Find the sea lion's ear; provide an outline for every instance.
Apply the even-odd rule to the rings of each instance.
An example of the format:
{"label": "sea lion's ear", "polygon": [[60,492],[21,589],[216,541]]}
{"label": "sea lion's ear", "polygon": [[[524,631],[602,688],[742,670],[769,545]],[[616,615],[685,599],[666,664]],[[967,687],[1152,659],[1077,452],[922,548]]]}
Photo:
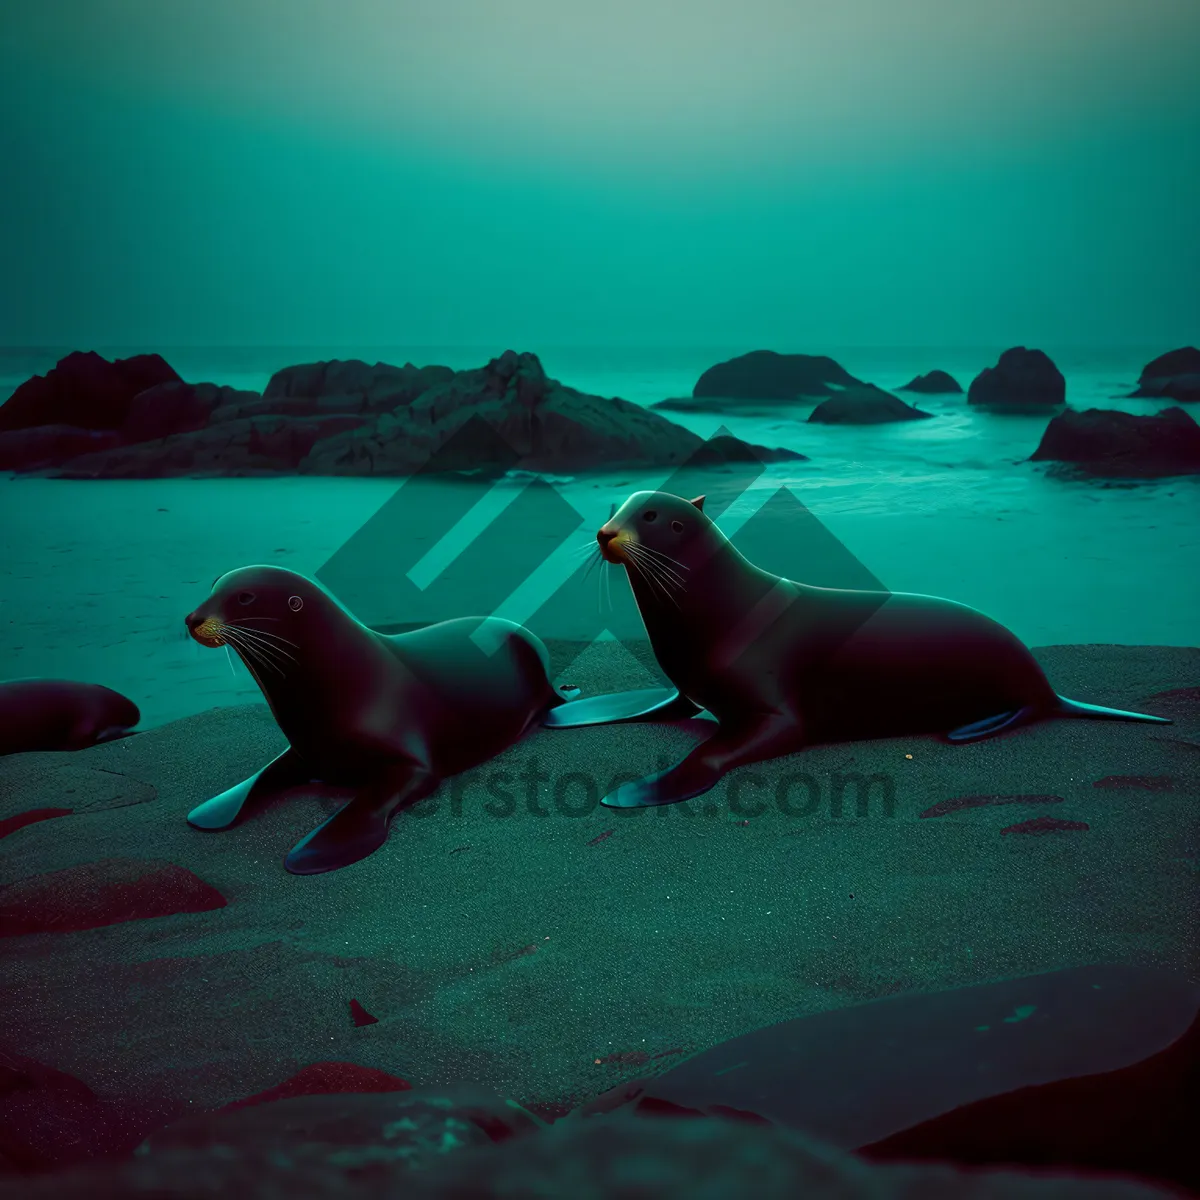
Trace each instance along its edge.
{"label": "sea lion's ear", "polygon": [[689,502],[699,510],[703,512],[703,507],[705,499],[705,495],[700,495]]}

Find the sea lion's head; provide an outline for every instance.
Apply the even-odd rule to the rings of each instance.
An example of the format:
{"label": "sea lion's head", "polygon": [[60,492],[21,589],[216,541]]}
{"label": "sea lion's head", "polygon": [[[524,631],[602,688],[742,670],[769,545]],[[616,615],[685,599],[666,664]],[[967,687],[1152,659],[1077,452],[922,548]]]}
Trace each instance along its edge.
{"label": "sea lion's head", "polygon": [[703,514],[704,495],[690,501],[665,492],[643,491],[631,495],[620,508],[598,531],[597,538],[603,557],[611,562],[627,566],[639,548],[679,559],[688,545],[707,532],[713,523]]}
{"label": "sea lion's head", "polygon": [[247,663],[266,668],[275,667],[281,675],[289,662],[295,662],[297,648],[305,644],[305,629],[335,602],[320,585],[300,574],[280,567],[263,565],[243,567],[224,574],[215,580],[209,597],[184,619],[191,637],[206,647],[232,646]]}
{"label": "sea lion's head", "polygon": [[642,491],[632,495],[596,534],[601,554],[607,561],[622,565],[663,594],[685,589],[692,560],[697,558],[697,549],[710,541],[715,526],[703,512],[704,495],[690,501],[666,492]]}

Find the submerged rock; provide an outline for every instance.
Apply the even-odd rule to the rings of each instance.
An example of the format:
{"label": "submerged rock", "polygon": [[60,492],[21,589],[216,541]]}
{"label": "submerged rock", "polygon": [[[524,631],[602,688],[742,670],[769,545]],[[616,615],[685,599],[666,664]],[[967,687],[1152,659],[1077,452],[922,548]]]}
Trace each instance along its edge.
{"label": "submerged rock", "polygon": [[157,354],[140,355],[110,362],[94,352],[73,352],[62,359],[45,376],[35,376],[20,385],[0,407],[0,430],[24,429],[36,426],[67,426],[93,430],[119,430],[127,418],[132,401],[137,394],[161,383],[180,382],[178,374]]}
{"label": "submerged rock", "polygon": [[790,402],[800,398],[829,396],[839,387],[859,386],[862,382],[851,375],[830,357],[779,353],[761,349],[713,366],[703,373],[693,388],[693,399],[711,398]]}
{"label": "submerged rock", "polygon": [[1138,387],[1130,395],[1134,398],[1155,398],[1170,399],[1183,402],[1200,402],[1200,349],[1193,347],[1184,347],[1161,355],[1145,366],[1139,379]]}
{"label": "submerged rock", "polygon": [[871,385],[848,389],[824,401],[815,408],[808,418],[809,422],[830,424],[867,425],[928,418],[934,415],[917,409],[889,393]]}
{"label": "submerged rock", "polygon": [[1153,415],[1140,415],[1094,408],[1083,411],[1066,411],[1056,416],[1049,422],[1038,447],[1031,457],[1031,461],[1053,461],[1071,465],[1083,473],[1110,478],[1147,478],[1200,473],[1200,426],[1181,408],[1171,408]]}
{"label": "submerged rock", "polygon": [[968,403],[1016,411],[1037,409],[1064,404],[1066,396],[1065,379],[1051,359],[1042,351],[1018,347],[1004,351],[995,367],[986,368],[969,384]]}
{"label": "submerged rock", "polygon": [[935,370],[925,374],[916,376],[913,380],[897,389],[925,394],[945,394],[962,393],[963,389],[959,383],[945,371]]}

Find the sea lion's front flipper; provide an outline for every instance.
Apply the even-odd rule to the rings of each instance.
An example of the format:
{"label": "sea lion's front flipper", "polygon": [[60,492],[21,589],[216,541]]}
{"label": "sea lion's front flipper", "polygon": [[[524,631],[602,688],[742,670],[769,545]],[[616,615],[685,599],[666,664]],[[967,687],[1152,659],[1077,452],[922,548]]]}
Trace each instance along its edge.
{"label": "sea lion's front flipper", "polygon": [[199,805],[188,813],[187,822],[195,828],[207,831],[223,830],[234,824],[248,806],[278,792],[310,782],[312,775],[311,770],[290,747],[254,775]]}
{"label": "sea lion's front flipper", "polygon": [[722,725],[713,737],[697,746],[675,766],[664,771],[621,785],[600,801],[603,805],[616,808],[631,808],[663,805],[689,800],[711,789],[726,772],[738,766],[790,753],[800,749],[803,743],[802,727],[798,719],[788,714],[768,713],[739,723],[735,726]]}
{"label": "sea lion's front flipper", "polygon": [[285,858],[284,865],[290,873],[304,875],[321,873],[343,867],[367,857],[386,843],[390,819],[402,807],[414,804],[437,789],[441,779],[425,768],[412,763],[395,764],[368,784],[350,801],[296,844]]}
{"label": "sea lion's front flipper", "polygon": [[946,735],[947,741],[959,743],[982,740],[1031,721],[1038,715],[1033,706],[1024,706],[1018,709],[1002,712],[985,719],[965,725],[953,730]]}
{"label": "sea lion's front flipper", "polygon": [[548,710],[543,720],[544,726],[560,728],[639,721],[662,721],[690,718],[703,710],[673,688],[658,687],[589,697],[585,699],[571,701]]}

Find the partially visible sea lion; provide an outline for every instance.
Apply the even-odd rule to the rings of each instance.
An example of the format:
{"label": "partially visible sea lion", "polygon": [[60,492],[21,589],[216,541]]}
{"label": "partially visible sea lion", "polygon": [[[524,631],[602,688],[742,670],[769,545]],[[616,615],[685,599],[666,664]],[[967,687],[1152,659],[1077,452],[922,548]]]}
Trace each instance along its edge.
{"label": "partially visible sea lion", "polygon": [[674,686],[576,700],[547,713],[544,724],[557,727],[709,715],[719,723],[718,731],[669,770],[622,785],[602,801],[613,808],[669,804],[701,795],[734,767],[791,753],[815,743],[939,733],[953,742],[975,741],[1050,716],[1076,716],[1167,723],[1168,719],[1077,702],[1057,695],[1028,648],[1004,626],[965,605],[925,595],[812,587],[770,574],[747,561],[703,512],[703,496],[691,502],[667,493],[643,491],[631,496],[597,533],[600,552],[607,561],[624,565],[659,665]]}
{"label": "partially visible sea lion", "polygon": [[290,747],[256,774],[195,808],[187,818],[196,829],[217,830],[232,826],[250,802],[314,780],[357,788],[356,796],[298,843],[285,858],[285,867],[294,874],[315,874],[357,862],[385,844],[392,815],[432,793],[444,778],[477,766],[512,745],[552,707],[565,701],[548,679],[549,654],[540,640],[520,625],[497,617],[463,617],[391,637],[364,626],[316,581],[276,566],[249,566],[217,578],[209,598],[184,619],[193,638],[205,646],[232,646],[255,678]]}
{"label": "partially visible sea lion", "polygon": [[74,751],[130,735],[141,718],[137,705],[119,692],[101,685],[59,679],[23,678],[0,683],[0,755],[34,751]]}

